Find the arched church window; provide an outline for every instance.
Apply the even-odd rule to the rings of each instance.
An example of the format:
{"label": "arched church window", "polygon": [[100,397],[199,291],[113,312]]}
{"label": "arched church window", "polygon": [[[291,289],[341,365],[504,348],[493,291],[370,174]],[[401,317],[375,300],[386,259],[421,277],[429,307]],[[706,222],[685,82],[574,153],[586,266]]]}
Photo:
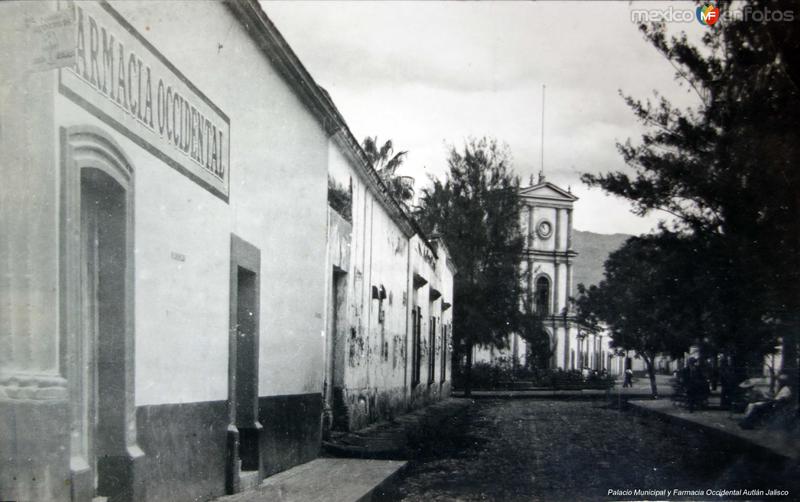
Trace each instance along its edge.
{"label": "arched church window", "polygon": [[550,291],[550,281],[545,277],[540,277],[536,280],[535,291],[535,308],[537,313],[541,315],[549,315]]}

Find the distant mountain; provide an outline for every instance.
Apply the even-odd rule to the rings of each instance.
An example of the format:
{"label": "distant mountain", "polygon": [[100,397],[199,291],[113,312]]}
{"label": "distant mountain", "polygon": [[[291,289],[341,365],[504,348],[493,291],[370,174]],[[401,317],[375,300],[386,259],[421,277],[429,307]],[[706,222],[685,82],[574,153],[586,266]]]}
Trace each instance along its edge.
{"label": "distant mountain", "polygon": [[573,230],[573,249],[579,253],[573,264],[573,288],[572,295],[577,295],[577,285],[581,283],[587,286],[598,284],[603,278],[604,270],[603,266],[610,253],[618,249],[630,235],[626,234],[602,234],[585,231]]}

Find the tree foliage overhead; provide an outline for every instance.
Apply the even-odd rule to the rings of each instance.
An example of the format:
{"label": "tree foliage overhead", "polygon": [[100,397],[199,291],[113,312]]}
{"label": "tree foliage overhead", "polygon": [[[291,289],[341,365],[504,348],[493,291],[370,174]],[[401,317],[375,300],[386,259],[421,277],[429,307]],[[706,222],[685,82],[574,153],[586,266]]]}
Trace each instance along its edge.
{"label": "tree foliage overhead", "polygon": [[384,144],[379,146],[378,136],[372,137],[367,136],[362,143],[362,148],[366,154],[372,165],[383,181],[390,193],[398,200],[402,202],[407,203],[412,200],[414,195],[413,186],[407,182],[407,178],[397,176],[396,171],[404,162],[408,152],[403,150],[395,153],[392,140],[387,140]]}
{"label": "tree foliage overhead", "polygon": [[590,328],[607,327],[613,337],[612,346],[626,350],[632,350],[651,359],[657,354],[682,355],[701,328],[705,318],[696,301],[685,301],[700,289],[700,278],[690,258],[693,254],[690,240],[675,234],[629,238],[621,248],[611,254],[605,263],[605,277],[598,285],[587,288],[581,283],[578,287],[580,294],[576,301],[578,316],[581,323]]}
{"label": "tree foliage overhead", "polygon": [[330,176],[328,176],[328,205],[347,221],[352,222],[352,186],[345,187]]}
{"label": "tree foliage overhead", "polygon": [[454,280],[454,332],[456,349],[464,351],[475,345],[486,347],[507,347],[509,334],[516,328],[522,291],[519,270],[523,241],[519,225],[520,205],[517,193],[519,181],[512,173],[507,150],[494,140],[484,139],[467,141],[462,150],[451,148],[448,159],[449,171],[443,181],[435,179],[431,188],[423,190],[416,216],[423,229],[430,235],[440,235],[446,243],[458,270]]}
{"label": "tree foliage overhead", "polygon": [[605,278],[598,285],[587,288],[582,284],[578,285],[579,295],[576,301],[578,320],[587,327],[598,329],[605,325],[612,337],[611,344],[615,348],[634,351],[643,358],[650,374],[654,394],[656,395],[654,365],[655,359],[659,354],[681,356],[704,327],[707,320],[705,308],[695,297],[702,289],[702,276],[692,259],[695,254],[691,238],[666,233],[657,236],[632,237],[618,250],[612,253],[605,263]]}
{"label": "tree foliage overhead", "polygon": [[[694,248],[704,251],[695,256],[705,263],[706,290],[709,300],[705,315],[716,329],[712,334],[720,348],[740,353],[772,346],[779,331],[764,329],[772,321],[774,325],[796,325],[800,304],[800,150],[800,98],[796,81],[798,37],[797,23],[763,22],[723,17],[703,35],[701,47],[691,45],[684,34],[669,37],[662,22],[639,27],[648,41],[675,67],[677,79],[697,97],[698,106],[682,110],[658,95],[654,101],[624,97],[628,105],[648,129],[639,142],[618,144],[619,151],[632,173],[583,174],[584,182],[631,200],[638,215],[662,209],[676,217],[672,230],[692,236]],[[753,9],[793,8],[788,2],[749,2]],[[722,13],[732,8],[730,2],[719,2]]]}

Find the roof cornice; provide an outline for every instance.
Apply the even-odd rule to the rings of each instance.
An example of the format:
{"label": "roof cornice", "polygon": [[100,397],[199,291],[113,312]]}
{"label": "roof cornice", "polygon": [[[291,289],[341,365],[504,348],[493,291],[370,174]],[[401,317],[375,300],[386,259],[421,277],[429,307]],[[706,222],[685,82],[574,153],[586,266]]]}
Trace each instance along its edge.
{"label": "roof cornice", "polygon": [[553,257],[562,259],[573,258],[579,255],[579,253],[573,249],[565,250],[560,250],[556,251],[552,250],[546,250],[529,248],[525,248],[522,253],[528,256],[534,256],[542,258],[553,258]]}
{"label": "roof cornice", "polygon": [[[554,201],[577,201],[578,197],[550,182],[544,181],[535,185],[524,187],[519,189],[519,195],[525,197]],[[562,196],[558,198],[551,196],[546,196],[531,194],[528,193],[544,187],[550,188]]]}
{"label": "roof cornice", "polygon": [[328,134],[334,134],[338,128],[335,119],[335,114],[314,80],[294,53],[286,41],[261,8],[257,0],[224,0],[226,5],[264,54],[286,81],[299,96],[304,104],[321,123]]}
{"label": "roof cornice", "polygon": [[349,159],[373,194],[392,219],[400,228],[406,237],[410,237],[419,232],[424,240],[428,241],[418,228],[415,221],[411,218],[393,197],[388,194],[388,190],[380,177],[371,165],[362,149],[348,129],[339,131],[331,137],[336,144]]}
{"label": "roof cornice", "polygon": [[327,93],[318,85],[256,0],[225,0],[225,3],[264,54],[313,115],[319,120],[326,132],[353,162],[367,185],[393,220],[407,237],[419,234],[428,247],[435,252],[430,242],[416,222],[389,192],[383,181],[377,173],[344,119]]}

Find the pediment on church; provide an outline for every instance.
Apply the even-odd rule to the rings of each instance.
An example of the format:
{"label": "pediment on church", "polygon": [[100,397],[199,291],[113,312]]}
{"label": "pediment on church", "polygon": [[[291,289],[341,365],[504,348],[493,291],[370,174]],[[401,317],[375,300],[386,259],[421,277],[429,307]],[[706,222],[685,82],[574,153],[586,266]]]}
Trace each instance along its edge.
{"label": "pediment on church", "polygon": [[543,182],[532,186],[525,187],[520,190],[520,195],[524,197],[537,198],[545,199],[555,201],[572,202],[577,200],[577,197],[565,190],[549,182]]}

